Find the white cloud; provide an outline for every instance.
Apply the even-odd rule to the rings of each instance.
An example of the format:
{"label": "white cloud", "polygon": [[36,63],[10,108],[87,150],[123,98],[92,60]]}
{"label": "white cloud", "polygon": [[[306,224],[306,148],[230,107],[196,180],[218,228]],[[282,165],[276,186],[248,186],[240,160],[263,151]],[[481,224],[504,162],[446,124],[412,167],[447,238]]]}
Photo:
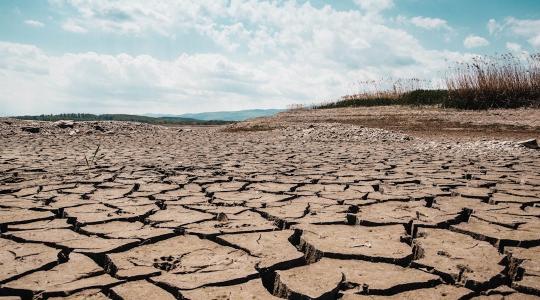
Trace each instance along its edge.
{"label": "white cloud", "polygon": [[62,24],[62,28],[67,31],[77,33],[85,33],[88,31],[85,28],[77,24],[77,22],[71,19],[69,19]]}
{"label": "white cloud", "polygon": [[507,35],[511,35],[515,37],[525,38],[528,43],[533,47],[540,50],[540,19],[520,19],[513,17],[509,17],[504,20],[504,22],[500,22],[494,19],[490,19],[487,25],[488,30],[490,34],[506,33]]}
{"label": "white cloud", "polygon": [[490,44],[488,40],[482,37],[473,35],[470,35],[466,37],[464,41],[464,46],[469,49],[473,48],[484,47],[489,45]]}
{"label": "white cloud", "polygon": [[[177,58],[165,60],[146,55],[75,53],[60,55],[50,55],[31,45],[0,43],[0,81],[7,92],[0,95],[0,107],[8,112],[27,113],[44,113],[64,111],[146,113],[167,111],[177,113],[192,111],[241,109],[259,107],[284,107],[290,103],[307,103],[339,97],[346,93],[358,92],[350,87],[353,82],[390,76],[398,78],[416,77],[434,79],[447,67],[447,61],[461,60],[466,56],[457,52],[428,50],[413,36],[404,30],[389,26],[383,17],[375,13],[392,6],[392,1],[357,1],[362,10],[338,11],[329,6],[318,8],[306,3],[292,1],[216,0],[184,1],[131,0],[105,1],[56,0],[59,9],[68,4],[76,13],[63,22],[63,29],[75,32],[91,32],[140,36],[154,34],[173,37],[175,32],[186,31],[207,38],[223,49],[206,54],[180,54]],[[22,98],[23,105],[12,100]]]}
{"label": "white cloud", "polygon": [[447,21],[439,18],[434,18],[417,16],[410,19],[410,22],[415,26],[430,30],[439,29],[444,29],[449,30],[452,28],[448,25]]}
{"label": "white cloud", "polygon": [[513,34],[526,38],[530,45],[531,45],[537,49],[540,49],[540,19],[533,20],[523,19],[518,19],[511,17],[507,18],[505,24]]}
{"label": "white cloud", "polygon": [[368,12],[377,13],[384,10],[388,9],[394,6],[393,0],[354,0],[354,2],[364,10]]}
{"label": "white cloud", "polygon": [[45,25],[45,24],[39,21],[28,19],[29,20],[25,20],[24,23],[29,26],[34,27],[44,27]]}
{"label": "white cloud", "polygon": [[[28,45],[0,42],[0,86],[4,92],[0,97],[2,113],[42,113],[63,111],[116,112],[128,111],[142,113],[149,111],[182,111],[178,108],[195,107],[205,110],[232,108],[240,108],[249,104],[253,97],[264,96],[266,100],[259,102],[263,108],[266,101],[283,101],[284,92],[291,87],[292,82],[271,80],[269,66],[261,65],[265,73],[250,65],[233,63],[222,55],[213,54],[181,55],[172,60],[159,60],[147,55],[131,56],[126,54],[108,55],[93,53],[81,53],[52,56],[46,54],[37,47]],[[282,65],[274,71],[280,71],[283,76],[288,75],[282,71],[286,67]],[[279,84],[278,89],[272,88],[273,84]]]}
{"label": "white cloud", "polygon": [[225,9],[226,1],[222,0],[209,0],[191,1],[179,0],[161,1],[157,0],[137,1],[124,0],[110,1],[61,0],[56,0],[52,2],[60,9],[67,7],[75,10],[76,15],[68,20],[62,27],[66,30],[74,32],[83,32],[91,30],[98,30],[120,34],[140,34],[151,32],[169,36],[172,28],[177,27],[203,27],[211,24],[205,14],[219,14],[220,10]]}
{"label": "white cloud", "polygon": [[513,55],[525,61],[530,58],[530,54],[528,51],[524,50],[521,44],[511,42],[507,42],[506,45],[506,49],[511,52],[513,53]]}
{"label": "white cloud", "polygon": [[522,51],[522,47],[521,45],[517,43],[508,42],[506,43],[506,47],[509,51],[516,52],[520,52]]}
{"label": "white cloud", "polygon": [[487,24],[488,31],[490,34],[491,35],[496,34],[503,30],[504,26],[503,25],[498,23],[495,19],[490,19]]}

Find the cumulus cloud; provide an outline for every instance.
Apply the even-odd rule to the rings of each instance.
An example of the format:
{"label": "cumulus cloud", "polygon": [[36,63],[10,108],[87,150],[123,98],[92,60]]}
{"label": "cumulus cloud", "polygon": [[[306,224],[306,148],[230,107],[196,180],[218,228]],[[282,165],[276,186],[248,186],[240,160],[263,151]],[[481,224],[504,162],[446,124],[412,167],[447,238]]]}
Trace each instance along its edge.
{"label": "cumulus cloud", "polygon": [[[187,31],[206,38],[222,49],[205,54],[180,54],[172,59],[160,59],[147,55],[84,53],[52,55],[30,45],[0,43],[0,80],[9,91],[0,95],[0,106],[8,112],[27,113],[40,113],[65,111],[149,113],[239,109],[259,107],[284,107],[290,103],[311,103],[322,100],[334,99],[346,93],[358,92],[350,84],[356,81],[390,76],[401,78],[416,77],[433,79],[447,67],[447,61],[463,60],[464,55],[456,52],[425,49],[416,38],[402,29],[390,27],[382,17],[367,13],[391,7],[392,1],[358,1],[361,10],[338,11],[329,6],[318,8],[308,3],[268,1],[221,1],[211,0],[189,1],[120,0],[114,1],[54,0],[59,7],[68,6],[77,13],[64,20],[63,29],[75,32],[92,32],[141,36],[148,34],[171,36],[178,31]],[[21,98],[39,105],[19,105],[12,100]],[[44,96],[49,102],[48,110],[42,108]],[[25,90],[20,96],[18,90]]]}
{"label": "cumulus cloud", "polygon": [[489,45],[490,44],[488,40],[482,37],[473,35],[470,35],[465,38],[464,42],[463,42],[465,47],[469,49],[473,48],[484,47]]}
{"label": "cumulus cloud", "polygon": [[32,27],[44,27],[45,25],[45,24],[39,21],[28,19],[24,21],[24,25],[25,24]]}
{"label": "cumulus cloud", "polygon": [[354,0],[355,3],[364,10],[368,12],[375,13],[388,9],[394,6],[393,0]]}
{"label": "cumulus cloud", "polygon": [[85,33],[88,31],[85,28],[77,24],[77,22],[71,19],[69,19],[62,24],[62,28],[67,31],[77,33]]}
{"label": "cumulus cloud", "polygon": [[123,34],[130,34],[157,33],[168,36],[172,35],[170,31],[175,27],[190,28],[194,27],[202,29],[213,24],[207,16],[208,14],[217,15],[226,8],[226,1],[220,0],[204,0],[196,1],[174,0],[166,1],[152,0],[142,1],[136,0],[96,1],[74,0],[56,0],[51,2],[60,9],[66,8],[73,9],[76,15],[65,22],[63,28],[68,31],[75,32],[85,32],[91,30],[99,30],[112,33]]}
{"label": "cumulus cloud", "polygon": [[452,28],[448,25],[447,21],[439,18],[434,18],[417,16],[410,19],[410,22],[414,25],[418,27],[430,30],[439,29],[444,29],[449,30]]}
{"label": "cumulus cloud", "polygon": [[491,35],[495,34],[503,30],[504,26],[496,21],[495,19],[490,19],[487,24],[488,31],[490,34]]}
{"label": "cumulus cloud", "polygon": [[498,21],[494,19],[490,19],[487,25],[488,30],[490,34],[506,33],[507,35],[511,35],[523,38],[533,47],[540,50],[540,19],[520,19],[513,17],[508,17],[502,21]]}
{"label": "cumulus cloud", "polygon": [[540,19],[530,20],[532,19],[519,19],[511,17],[506,19],[506,25],[512,33],[522,37],[526,38],[530,45],[531,45],[537,49],[540,49]]}
{"label": "cumulus cloud", "polygon": [[[57,56],[48,55],[35,46],[0,42],[0,80],[4,94],[0,97],[3,113],[40,113],[57,111],[123,112],[174,111],[181,107],[197,106],[207,111],[214,108],[241,107],[249,104],[253,97],[266,97],[259,103],[263,106],[273,101],[280,101],[293,82],[287,84],[286,78],[279,82],[278,90],[273,88],[276,78],[272,80],[269,66],[260,66],[266,71],[262,72],[253,66],[234,63],[221,55],[213,54],[181,55],[172,60],[159,60],[147,55],[132,56],[126,54],[112,55],[98,54],[93,52],[68,54]],[[283,72],[286,67],[282,65],[274,70]],[[36,105],[25,105],[33,102]]]}

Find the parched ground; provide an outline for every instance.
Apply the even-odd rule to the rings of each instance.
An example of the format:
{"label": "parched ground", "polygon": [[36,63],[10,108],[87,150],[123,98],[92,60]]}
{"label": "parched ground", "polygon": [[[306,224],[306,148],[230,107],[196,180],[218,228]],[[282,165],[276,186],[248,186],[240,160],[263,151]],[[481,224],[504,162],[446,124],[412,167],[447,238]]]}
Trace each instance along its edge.
{"label": "parched ground", "polygon": [[[527,149],[515,142],[523,137],[539,138],[538,110],[511,111],[501,117],[493,112],[463,113],[460,119],[458,112],[412,110],[402,116],[393,108],[372,109],[372,117],[362,110],[295,111],[226,127],[165,127],[123,122],[39,123],[0,118],[0,300],[7,299],[368,299],[540,299],[540,150]],[[386,130],[396,122],[393,113],[404,119],[397,131]],[[412,126],[435,119],[424,129]]]}
{"label": "parched ground", "polygon": [[495,109],[487,111],[467,111],[451,109],[442,109],[431,106],[417,107],[405,106],[388,106],[384,107],[366,107],[311,110],[295,110],[282,113],[276,117],[256,120],[255,123],[261,123],[273,126],[277,126],[286,122],[297,123],[316,122],[350,124],[401,131],[417,136],[438,140],[455,139],[459,140],[498,139],[512,140],[540,135],[540,109]]}

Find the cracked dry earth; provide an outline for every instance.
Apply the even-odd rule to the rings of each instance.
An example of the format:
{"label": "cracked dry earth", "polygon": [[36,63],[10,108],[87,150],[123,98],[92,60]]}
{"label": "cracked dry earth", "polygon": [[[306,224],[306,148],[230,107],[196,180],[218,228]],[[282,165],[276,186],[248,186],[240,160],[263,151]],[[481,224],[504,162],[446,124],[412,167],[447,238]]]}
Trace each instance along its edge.
{"label": "cracked dry earth", "polygon": [[170,128],[132,123],[82,122],[60,128],[52,123],[30,123],[3,118],[0,123],[0,299],[379,299],[540,299],[540,151],[523,148],[508,142],[431,142],[395,132],[342,124],[288,124],[277,130],[229,132],[220,128]]}

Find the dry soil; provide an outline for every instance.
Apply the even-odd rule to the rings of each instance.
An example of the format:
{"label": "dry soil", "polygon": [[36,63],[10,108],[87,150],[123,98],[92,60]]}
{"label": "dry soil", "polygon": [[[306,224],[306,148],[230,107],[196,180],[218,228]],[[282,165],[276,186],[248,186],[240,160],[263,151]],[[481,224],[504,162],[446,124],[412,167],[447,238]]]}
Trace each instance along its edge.
{"label": "dry soil", "polygon": [[166,127],[124,122],[31,122],[0,118],[0,299],[340,299],[540,299],[540,151],[520,146],[516,140],[539,137],[539,110],[464,112],[431,109],[374,108],[287,112],[274,117],[222,127]]}

